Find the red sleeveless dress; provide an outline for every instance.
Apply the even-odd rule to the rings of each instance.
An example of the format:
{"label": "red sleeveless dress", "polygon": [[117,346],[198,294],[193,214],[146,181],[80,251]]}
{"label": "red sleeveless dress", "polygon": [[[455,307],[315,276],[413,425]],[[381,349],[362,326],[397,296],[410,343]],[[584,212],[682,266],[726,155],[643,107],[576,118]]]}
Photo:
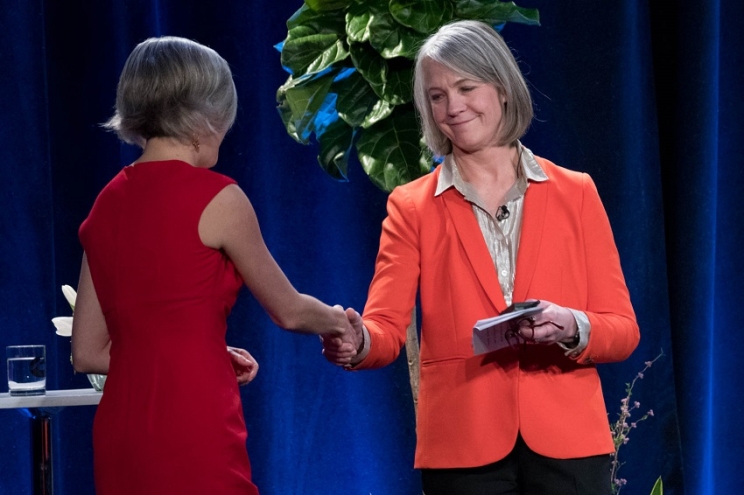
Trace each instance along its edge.
{"label": "red sleeveless dress", "polygon": [[225,346],[226,320],[243,282],[231,261],[220,251],[204,246],[198,235],[198,223],[203,210],[219,191],[235,181],[210,170],[197,168],[180,161],[143,162],[123,169],[101,192],[79,232],[111,339],[109,374],[93,426],[94,472],[97,495],[193,494],[252,495],[259,493],[251,481],[251,470],[246,448],[247,435],[236,377]]}

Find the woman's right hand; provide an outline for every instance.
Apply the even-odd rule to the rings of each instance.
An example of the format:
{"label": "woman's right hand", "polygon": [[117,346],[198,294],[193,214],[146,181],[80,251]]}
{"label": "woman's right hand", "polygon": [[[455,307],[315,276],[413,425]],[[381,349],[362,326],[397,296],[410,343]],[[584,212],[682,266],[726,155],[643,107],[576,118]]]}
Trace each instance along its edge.
{"label": "woman's right hand", "polygon": [[[363,325],[361,316],[352,307],[345,310],[345,316],[348,322],[348,328],[342,335],[326,334],[321,336],[320,339],[323,345],[323,354],[329,362],[341,366],[347,366],[351,364],[354,357],[357,356],[357,351],[363,343]],[[333,309],[342,307],[337,305]]]}

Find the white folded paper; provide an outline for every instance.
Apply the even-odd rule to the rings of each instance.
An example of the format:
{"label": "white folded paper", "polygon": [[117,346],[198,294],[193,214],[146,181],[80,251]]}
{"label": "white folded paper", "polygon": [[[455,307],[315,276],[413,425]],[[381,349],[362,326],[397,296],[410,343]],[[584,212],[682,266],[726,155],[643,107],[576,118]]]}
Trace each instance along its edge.
{"label": "white folded paper", "polygon": [[507,339],[507,332],[514,329],[519,320],[541,313],[543,308],[537,307],[531,308],[507,312],[494,317],[478,320],[473,329],[472,342],[474,354],[478,355],[498,350],[507,347],[517,339]]}

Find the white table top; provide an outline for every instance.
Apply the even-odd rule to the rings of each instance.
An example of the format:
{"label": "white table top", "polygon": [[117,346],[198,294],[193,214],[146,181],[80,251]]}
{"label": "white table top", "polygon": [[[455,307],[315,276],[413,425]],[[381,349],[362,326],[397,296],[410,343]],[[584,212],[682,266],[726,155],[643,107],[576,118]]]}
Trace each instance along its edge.
{"label": "white table top", "polygon": [[10,396],[8,392],[4,393],[0,393],[0,409],[23,408],[44,408],[73,406],[96,405],[100,402],[103,393],[97,391],[92,388],[84,389],[47,390],[45,395],[29,396]]}

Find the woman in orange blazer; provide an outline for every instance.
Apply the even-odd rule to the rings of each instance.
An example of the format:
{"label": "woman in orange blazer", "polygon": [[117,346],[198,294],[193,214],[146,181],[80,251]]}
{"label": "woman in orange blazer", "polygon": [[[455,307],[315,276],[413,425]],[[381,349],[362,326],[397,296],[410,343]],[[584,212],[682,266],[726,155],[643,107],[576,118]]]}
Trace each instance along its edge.
{"label": "woman in orange blazer", "polygon": [[[381,367],[397,359],[418,291],[421,305],[421,367],[415,466],[421,470],[426,495],[527,494],[610,494],[610,454],[614,450],[596,364],[626,359],[640,342],[638,329],[607,215],[589,175],[571,171],[536,156],[519,142],[532,118],[532,101],[516,62],[500,36],[487,24],[463,20],[443,27],[421,47],[416,61],[414,93],[427,145],[445,161],[432,173],[390,193],[374,275],[363,317],[351,310],[346,311],[356,331],[346,339],[326,339],[323,350],[330,361],[356,370]],[[477,320],[500,314],[514,301],[539,300],[542,311],[519,328],[524,344],[474,356],[472,329]]]}

